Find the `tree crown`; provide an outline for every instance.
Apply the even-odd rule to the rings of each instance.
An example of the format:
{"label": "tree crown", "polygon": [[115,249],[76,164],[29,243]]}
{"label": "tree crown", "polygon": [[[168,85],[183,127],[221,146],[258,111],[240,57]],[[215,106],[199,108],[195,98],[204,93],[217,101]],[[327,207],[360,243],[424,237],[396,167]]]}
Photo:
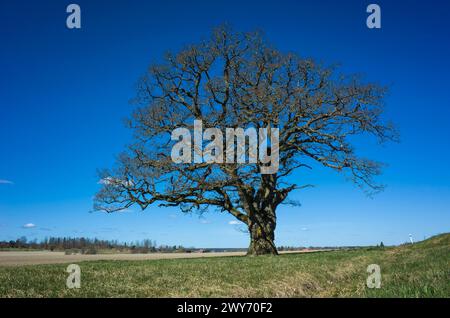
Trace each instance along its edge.
{"label": "tree crown", "polygon": [[[364,83],[356,76],[339,75],[335,67],[324,66],[311,59],[304,59],[293,53],[283,53],[270,46],[259,33],[236,33],[225,27],[218,27],[209,40],[187,47],[176,54],[168,53],[163,63],[152,65],[138,83],[138,93],[134,101],[138,106],[127,123],[134,131],[135,140],[119,158],[116,168],[101,173],[103,186],[95,198],[95,208],[109,212],[119,211],[137,203],[143,209],[156,202],[163,206],[178,206],[186,212],[214,207],[230,213],[240,220],[247,223],[248,217],[269,206],[274,209],[285,201],[290,191],[309,185],[296,185],[288,178],[294,171],[302,167],[311,168],[311,161],[340,172],[346,172],[353,182],[366,189],[378,191],[383,188],[372,179],[381,172],[381,163],[357,156],[350,139],[354,135],[373,135],[381,142],[396,139],[396,133],[392,125],[383,121],[383,98],[387,90],[374,83]],[[218,128],[225,132],[226,127],[275,127],[279,129],[279,169],[275,174],[261,175],[261,162],[243,164],[229,163],[174,163],[171,159],[171,134],[176,128],[185,127],[192,129],[195,119],[202,120],[204,127]]]}

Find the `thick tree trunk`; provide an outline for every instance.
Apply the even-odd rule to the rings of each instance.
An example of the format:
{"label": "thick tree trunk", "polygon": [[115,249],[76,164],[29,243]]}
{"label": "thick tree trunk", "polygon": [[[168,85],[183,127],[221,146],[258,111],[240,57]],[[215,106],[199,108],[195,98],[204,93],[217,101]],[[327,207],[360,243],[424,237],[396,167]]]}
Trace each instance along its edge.
{"label": "thick tree trunk", "polygon": [[274,243],[275,235],[275,229],[276,223],[274,213],[268,217],[264,217],[258,216],[251,219],[248,225],[249,226],[250,240],[250,245],[248,249],[247,255],[253,256],[262,255],[278,255],[276,247]]}

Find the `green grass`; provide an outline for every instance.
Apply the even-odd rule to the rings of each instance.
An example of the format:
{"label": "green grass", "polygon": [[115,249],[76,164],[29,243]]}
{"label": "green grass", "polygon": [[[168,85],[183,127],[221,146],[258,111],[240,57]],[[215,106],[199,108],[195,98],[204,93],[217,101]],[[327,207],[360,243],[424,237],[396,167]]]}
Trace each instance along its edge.
{"label": "green grass", "polygon": [[[336,251],[261,257],[231,257],[138,261],[101,261],[80,263],[81,273],[81,289],[68,289],[65,285],[67,274],[65,270],[67,265],[42,265],[15,267],[0,267],[0,297],[450,297],[450,234],[444,234],[416,244],[382,249],[366,248],[344,251]],[[366,287],[367,266],[373,263],[381,265],[382,285],[380,289],[370,289]]]}

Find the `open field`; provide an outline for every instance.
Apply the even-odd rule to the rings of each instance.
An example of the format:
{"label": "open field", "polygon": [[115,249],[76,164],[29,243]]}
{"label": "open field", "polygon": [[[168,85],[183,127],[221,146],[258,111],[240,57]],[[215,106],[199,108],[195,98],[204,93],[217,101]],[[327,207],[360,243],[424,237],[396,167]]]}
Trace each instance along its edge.
{"label": "open field", "polygon": [[[152,253],[140,254],[122,253],[100,254],[91,255],[83,254],[65,255],[65,252],[35,251],[8,251],[6,252],[0,252],[0,266],[13,266],[28,265],[51,264],[77,263],[87,261],[112,260],[114,261],[119,260],[128,261],[168,259],[200,258],[207,257],[245,256],[245,252],[219,252],[197,253]],[[305,251],[289,251],[281,252],[281,254],[315,252],[314,250],[309,250]]]}
{"label": "open field", "polygon": [[23,252],[0,252],[0,266],[10,266],[29,265],[48,264],[71,263],[75,263],[87,261],[112,260],[113,261],[117,260],[130,261],[166,259],[191,258],[227,256],[241,256],[245,254],[244,252],[205,253],[158,253],[136,254],[103,254],[87,255],[85,254],[67,255],[63,252],[37,251],[35,252]]}
{"label": "open field", "polygon": [[[65,284],[68,275],[65,271],[67,265],[61,264],[21,266],[0,266],[0,297],[7,297],[450,297],[450,234],[445,234],[413,245],[388,248],[366,248],[344,251],[333,251],[312,253],[288,254],[279,256],[247,257],[239,256],[181,259],[137,260],[116,260],[80,262],[81,272],[81,289],[68,289]],[[366,287],[367,266],[374,263],[381,266],[382,284],[381,289],[370,289]]]}

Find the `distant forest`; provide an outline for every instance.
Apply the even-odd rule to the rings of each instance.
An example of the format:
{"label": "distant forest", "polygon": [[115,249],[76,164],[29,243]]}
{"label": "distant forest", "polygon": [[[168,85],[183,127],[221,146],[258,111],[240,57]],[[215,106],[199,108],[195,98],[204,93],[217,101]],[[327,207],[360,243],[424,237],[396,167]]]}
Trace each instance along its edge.
{"label": "distant forest", "polygon": [[120,242],[116,240],[103,240],[95,238],[75,237],[49,237],[39,241],[35,239],[33,240],[28,240],[24,236],[16,240],[6,241],[0,241],[0,249],[23,249],[40,250],[61,251],[65,251],[69,253],[95,254],[98,252],[107,252],[107,251],[143,253],[156,252],[165,252],[186,251],[187,249],[182,246],[173,246],[163,245],[157,246],[156,242],[149,239],[133,242]]}
{"label": "distant forest", "polygon": [[[116,240],[103,240],[96,238],[74,237],[51,237],[45,238],[39,241],[35,239],[30,241],[24,236],[15,240],[7,241],[0,241],[0,250],[39,250],[64,251],[68,254],[74,253],[89,254],[105,253],[112,252],[135,253],[149,253],[162,252],[166,253],[179,252],[212,252],[235,251],[246,251],[246,248],[187,248],[180,245],[157,245],[156,241],[146,239],[134,242],[120,242]],[[281,246],[277,249],[281,251],[298,250],[303,249],[303,247]]]}

